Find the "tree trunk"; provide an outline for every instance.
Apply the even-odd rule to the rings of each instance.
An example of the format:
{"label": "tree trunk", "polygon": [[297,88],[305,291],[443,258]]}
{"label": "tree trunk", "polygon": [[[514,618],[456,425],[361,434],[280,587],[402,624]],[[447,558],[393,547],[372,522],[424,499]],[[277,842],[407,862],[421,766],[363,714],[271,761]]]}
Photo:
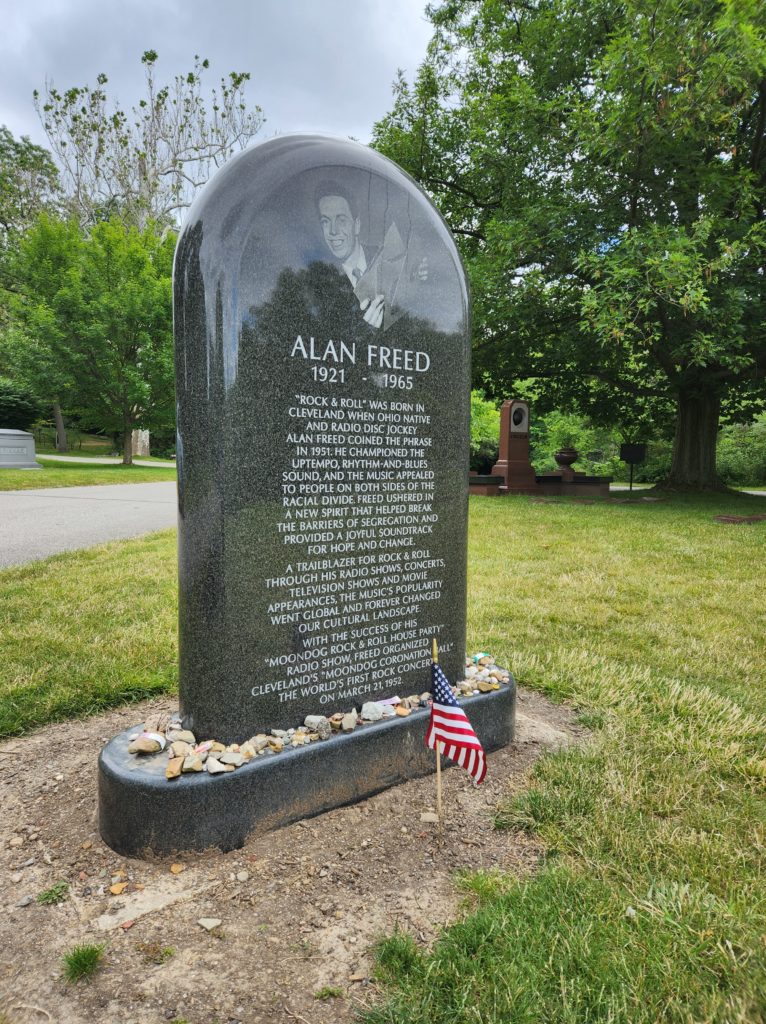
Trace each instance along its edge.
{"label": "tree trunk", "polygon": [[662,486],[672,489],[691,490],[724,490],[725,486],[716,472],[716,448],[721,399],[718,395],[697,391],[683,391],[679,392],[676,427],[670,473]]}
{"label": "tree trunk", "polygon": [[56,430],[56,447],[58,452],[68,452],[68,447],[67,436],[62,413],[61,408],[58,402],[53,402],[53,413]]}
{"label": "tree trunk", "polygon": [[133,460],[132,441],[133,422],[131,417],[127,416],[124,417],[123,434],[123,452],[122,465],[132,465]]}

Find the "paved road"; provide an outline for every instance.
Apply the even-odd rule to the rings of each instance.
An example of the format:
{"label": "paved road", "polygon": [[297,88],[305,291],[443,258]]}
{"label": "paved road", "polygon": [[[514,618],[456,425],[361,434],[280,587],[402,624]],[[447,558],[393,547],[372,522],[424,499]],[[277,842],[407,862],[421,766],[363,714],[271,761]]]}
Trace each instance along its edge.
{"label": "paved road", "polygon": [[[169,482],[53,488],[0,492],[0,568],[42,559],[59,552],[84,548],[112,540],[124,539],[175,526],[177,521],[176,484]],[[744,492],[766,498],[766,491],[754,491]]]}
{"label": "paved road", "polygon": [[166,482],[53,488],[0,492],[0,567],[23,564],[64,551],[85,548],[108,541],[132,537],[177,525],[176,483]]}
{"label": "paved road", "polygon": [[[66,455],[62,455],[44,454],[36,453],[36,460],[41,461],[63,462],[85,464],[118,465],[122,464],[122,457],[82,457]],[[137,457],[134,461],[134,465],[139,465],[143,467],[176,468],[176,462],[170,461],[147,461]]]}

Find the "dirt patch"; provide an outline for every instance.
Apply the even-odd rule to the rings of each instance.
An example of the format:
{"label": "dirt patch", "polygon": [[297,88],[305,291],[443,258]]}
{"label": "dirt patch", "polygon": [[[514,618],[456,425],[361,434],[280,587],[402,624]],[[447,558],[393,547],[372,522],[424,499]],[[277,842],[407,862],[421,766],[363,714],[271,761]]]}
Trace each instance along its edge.
{"label": "dirt patch", "polygon": [[[97,829],[96,762],[100,746],[115,733],[141,721],[152,710],[171,710],[168,702],[151,702],[84,721],[51,726],[32,735],[0,744],[0,1007],[11,1024],[110,1022],[152,1024],[182,1019],[194,1024],[277,1024],[300,1021],[318,1024],[352,1021],[354,1007],[375,997],[369,946],[397,924],[427,945],[441,926],[461,913],[461,898],[452,880],[460,868],[498,868],[522,875],[535,868],[540,851],[531,839],[493,830],[492,818],[498,802],[525,785],[530,767],[543,751],[566,745],[583,734],[570,707],[553,705],[528,690],[519,693],[516,743],[490,756],[487,781],[477,790],[465,773],[454,768],[443,775],[447,823],[441,841],[434,825],[421,823],[420,814],[434,809],[434,778],[419,779],[361,802],[249,841],[243,849],[226,855],[214,852],[155,863],[120,858],[101,842]],[[61,978],[61,956],[74,945],[105,944],[103,966],[88,984],[68,985]],[[54,906],[37,903],[37,894],[62,880],[69,884],[69,897]],[[324,1001],[313,998],[323,988],[339,989],[344,995]],[[201,918],[220,919],[221,924],[208,932],[196,922]]]}

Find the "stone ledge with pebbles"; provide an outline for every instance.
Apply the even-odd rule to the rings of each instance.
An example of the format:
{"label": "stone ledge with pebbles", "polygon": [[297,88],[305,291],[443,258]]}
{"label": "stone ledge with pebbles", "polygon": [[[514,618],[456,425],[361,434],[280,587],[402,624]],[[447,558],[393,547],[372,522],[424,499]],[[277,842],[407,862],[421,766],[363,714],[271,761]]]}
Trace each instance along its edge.
{"label": "stone ledge with pebbles", "polygon": [[[242,743],[225,744],[208,738],[200,743],[192,732],[184,728],[178,717],[166,714],[152,716],[144,723],[142,731],[131,735],[128,753],[138,756],[155,755],[167,750],[168,760],[165,775],[169,782],[184,775],[204,772],[213,775],[230,773],[256,757],[281,754],[284,750],[328,739],[335,733],[349,733],[360,727],[388,718],[409,716],[416,708],[428,708],[432,704],[430,691],[402,698],[395,697],[384,700],[364,702],[359,713],[355,708],[348,712],[337,712],[328,717],[320,714],[306,716],[303,724],[287,730],[273,729],[269,734],[259,733]],[[458,699],[499,690],[502,685],[510,685],[510,673],[496,665],[491,655],[482,652],[466,659],[464,679],[451,687],[453,693]]]}
{"label": "stone ledge with pebbles", "polygon": [[[176,715],[145,718],[145,729],[127,729],[106,742],[99,755],[99,832],[106,843],[123,856],[155,857],[209,849],[233,850],[241,847],[254,832],[264,833],[366,798],[383,789],[434,773],[434,755],[425,742],[429,719],[429,694],[417,693],[403,699],[394,697],[371,701],[331,717],[300,712],[304,724],[262,733],[227,745],[211,736],[190,738]],[[489,673],[501,671],[487,655],[480,655],[465,668],[468,674],[455,689],[487,754],[506,746],[513,738],[516,686],[511,674],[506,685]]]}

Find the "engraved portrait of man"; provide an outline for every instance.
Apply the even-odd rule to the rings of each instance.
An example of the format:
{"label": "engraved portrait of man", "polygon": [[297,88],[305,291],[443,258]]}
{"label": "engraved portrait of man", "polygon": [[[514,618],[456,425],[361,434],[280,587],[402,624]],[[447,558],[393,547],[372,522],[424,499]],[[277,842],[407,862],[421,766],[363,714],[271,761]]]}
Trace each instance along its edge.
{"label": "engraved portrait of man", "polygon": [[410,266],[409,251],[394,220],[389,224],[382,244],[378,249],[361,244],[362,223],[358,199],[352,191],[336,180],[324,180],[315,189],[315,202],[320,225],[326,247],[340,266],[357,300],[365,322],[372,327],[387,330],[403,313],[402,298],[411,281],[425,282],[428,278],[428,260],[424,255],[414,268]]}

